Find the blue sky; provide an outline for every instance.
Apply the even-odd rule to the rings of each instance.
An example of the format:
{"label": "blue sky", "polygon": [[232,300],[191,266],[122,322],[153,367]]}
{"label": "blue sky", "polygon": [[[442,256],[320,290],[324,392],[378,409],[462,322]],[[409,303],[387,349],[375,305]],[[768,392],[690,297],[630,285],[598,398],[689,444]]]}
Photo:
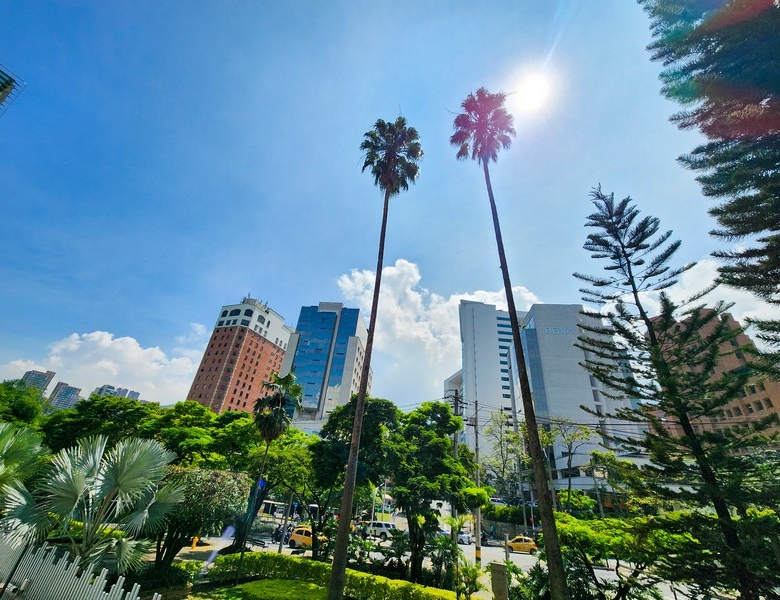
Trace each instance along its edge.
{"label": "blue sky", "polygon": [[[461,297],[503,304],[500,274],[482,174],[475,162],[458,162],[448,141],[461,100],[479,87],[507,92],[519,135],[491,171],[519,309],[533,302],[578,303],[580,296],[572,271],[595,273],[600,268],[583,249],[589,190],[597,184],[621,197],[632,195],[643,213],[655,215],[683,241],[680,261],[705,260],[683,283],[690,292],[712,280],[715,266],[707,255],[718,246],[706,233],[714,226],[694,176],[675,161],[701,141],[695,132],[679,132],[667,119],[680,108],[659,96],[658,66],[648,59],[649,21],[638,5],[628,0],[571,1],[291,2],[242,1],[37,2],[11,1],[0,4],[0,62],[28,84],[0,119],[0,378],[19,378],[29,368],[49,369],[87,394],[104,382],[138,390],[144,398],[168,404],[184,399],[220,307],[248,294],[265,301],[294,327],[301,307],[334,300],[369,310],[382,201],[369,173],[361,173],[360,141],[377,118],[392,119],[402,113],[419,132],[425,154],[418,183],[391,202],[372,392],[406,407],[441,396],[442,380],[460,367],[456,308]],[[518,111],[521,77],[541,70],[551,80],[550,101],[534,113]],[[739,318],[767,310],[751,298],[726,290],[718,295],[739,302],[732,312]]]}

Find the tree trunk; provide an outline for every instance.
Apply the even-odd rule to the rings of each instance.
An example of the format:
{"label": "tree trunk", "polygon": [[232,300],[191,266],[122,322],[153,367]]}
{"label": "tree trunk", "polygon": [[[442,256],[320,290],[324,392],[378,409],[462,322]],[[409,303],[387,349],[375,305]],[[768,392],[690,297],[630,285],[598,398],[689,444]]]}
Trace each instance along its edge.
{"label": "tree trunk", "polygon": [[550,583],[551,600],[568,600],[569,596],[563,559],[553,511],[551,494],[546,477],[545,461],[541,444],[524,356],[519,324],[504,248],[497,211],[490,179],[487,159],[482,159],[483,168],[489,199],[507,302],[515,350],[525,420],[527,425],[529,448],[538,495],[540,517],[542,522]]}
{"label": "tree trunk", "polygon": [[356,479],[363,419],[365,408],[370,367],[382,274],[384,249],[389,206],[390,190],[385,190],[383,213],[381,226],[375,282],[360,384],[356,401],[353,428],[341,507],[331,575],[327,600],[342,600],[343,596],[352,511]]}

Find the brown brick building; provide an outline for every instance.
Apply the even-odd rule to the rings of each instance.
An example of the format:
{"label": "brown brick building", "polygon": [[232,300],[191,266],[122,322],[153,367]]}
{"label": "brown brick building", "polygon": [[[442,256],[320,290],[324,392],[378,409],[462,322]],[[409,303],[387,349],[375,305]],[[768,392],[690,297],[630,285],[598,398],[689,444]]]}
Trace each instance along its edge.
{"label": "brown brick building", "polygon": [[266,305],[250,297],[245,297],[239,304],[223,306],[187,397],[209,408],[216,413],[233,410],[251,412],[257,399],[265,394],[262,384],[271,380],[271,373],[280,371],[292,329],[284,325],[284,319]]}
{"label": "brown brick building", "polygon": [[[696,419],[692,421],[695,431],[718,431],[766,417],[771,414],[780,415],[780,382],[763,379],[757,375],[749,379],[737,398],[724,407],[722,416],[716,418]],[[713,378],[735,370],[748,369],[749,356],[743,350],[756,348],[752,340],[745,332],[739,334],[721,349],[723,355],[714,370]],[[732,331],[740,328],[739,323],[727,312],[720,316]],[[674,435],[681,436],[682,432],[678,425],[669,423],[666,427]],[[702,337],[711,334],[716,324],[712,322],[702,329]],[[767,433],[780,432],[780,425],[774,425]]]}

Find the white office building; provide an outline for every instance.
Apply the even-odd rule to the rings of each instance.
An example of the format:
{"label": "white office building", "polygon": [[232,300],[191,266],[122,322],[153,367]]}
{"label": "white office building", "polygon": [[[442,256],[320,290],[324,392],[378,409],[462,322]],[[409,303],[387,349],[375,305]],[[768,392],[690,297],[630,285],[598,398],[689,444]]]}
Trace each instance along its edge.
{"label": "white office building", "polygon": [[[615,401],[604,395],[599,382],[592,377],[581,364],[585,358],[584,351],[575,346],[579,332],[582,305],[536,304],[526,313],[519,313],[522,340],[537,420],[541,427],[556,419],[569,420],[575,424],[587,426],[592,431],[591,441],[577,445],[572,454],[573,487],[592,488],[592,480],[584,471],[593,449],[603,449],[601,433],[611,433],[618,427],[621,434],[626,434],[633,425],[612,422],[604,416],[615,409]],[[515,414],[520,423],[524,419],[514,350],[508,313],[492,305],[462,300],[460,307],[460,318],[462,349],[462,370],[445,381],[445,390],[460,383],[465,416],[468,423],[477,427],[467,427],[466,439],[470,447],[474,447],[475,436],[487,423],[492,412],[503,411],[509,418]],[[566,446],[559,439],[548,451],[553,482],[556,487],[563,488],[568,484],[567,464],[569,456]],[[480,454],[485,455],[491,451],[484,437],[479,437]],[[590,414],[581,407],[586,406],[597,415]]]}

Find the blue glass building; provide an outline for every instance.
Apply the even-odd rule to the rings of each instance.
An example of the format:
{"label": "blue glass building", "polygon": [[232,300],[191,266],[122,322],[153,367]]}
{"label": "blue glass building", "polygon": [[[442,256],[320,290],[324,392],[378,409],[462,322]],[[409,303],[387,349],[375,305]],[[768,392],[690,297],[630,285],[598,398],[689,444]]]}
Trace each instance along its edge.
{"label": "blue glass building", "polygon": [[[292,370],[303,389],[301,409],[296,417],[296,426],[311,430],[318,430],[316,423],[326,420],[328,414],[334,408],[348,403],[351,396],[358,391],[364,356],[367,331],[358,309],[345,308],[341,303],[322,302],[317,306],[302,307],[295,331],[291,336],[281,371],[282,375]],[[304,422],[315,422],[308,426],[302,426]]]}

